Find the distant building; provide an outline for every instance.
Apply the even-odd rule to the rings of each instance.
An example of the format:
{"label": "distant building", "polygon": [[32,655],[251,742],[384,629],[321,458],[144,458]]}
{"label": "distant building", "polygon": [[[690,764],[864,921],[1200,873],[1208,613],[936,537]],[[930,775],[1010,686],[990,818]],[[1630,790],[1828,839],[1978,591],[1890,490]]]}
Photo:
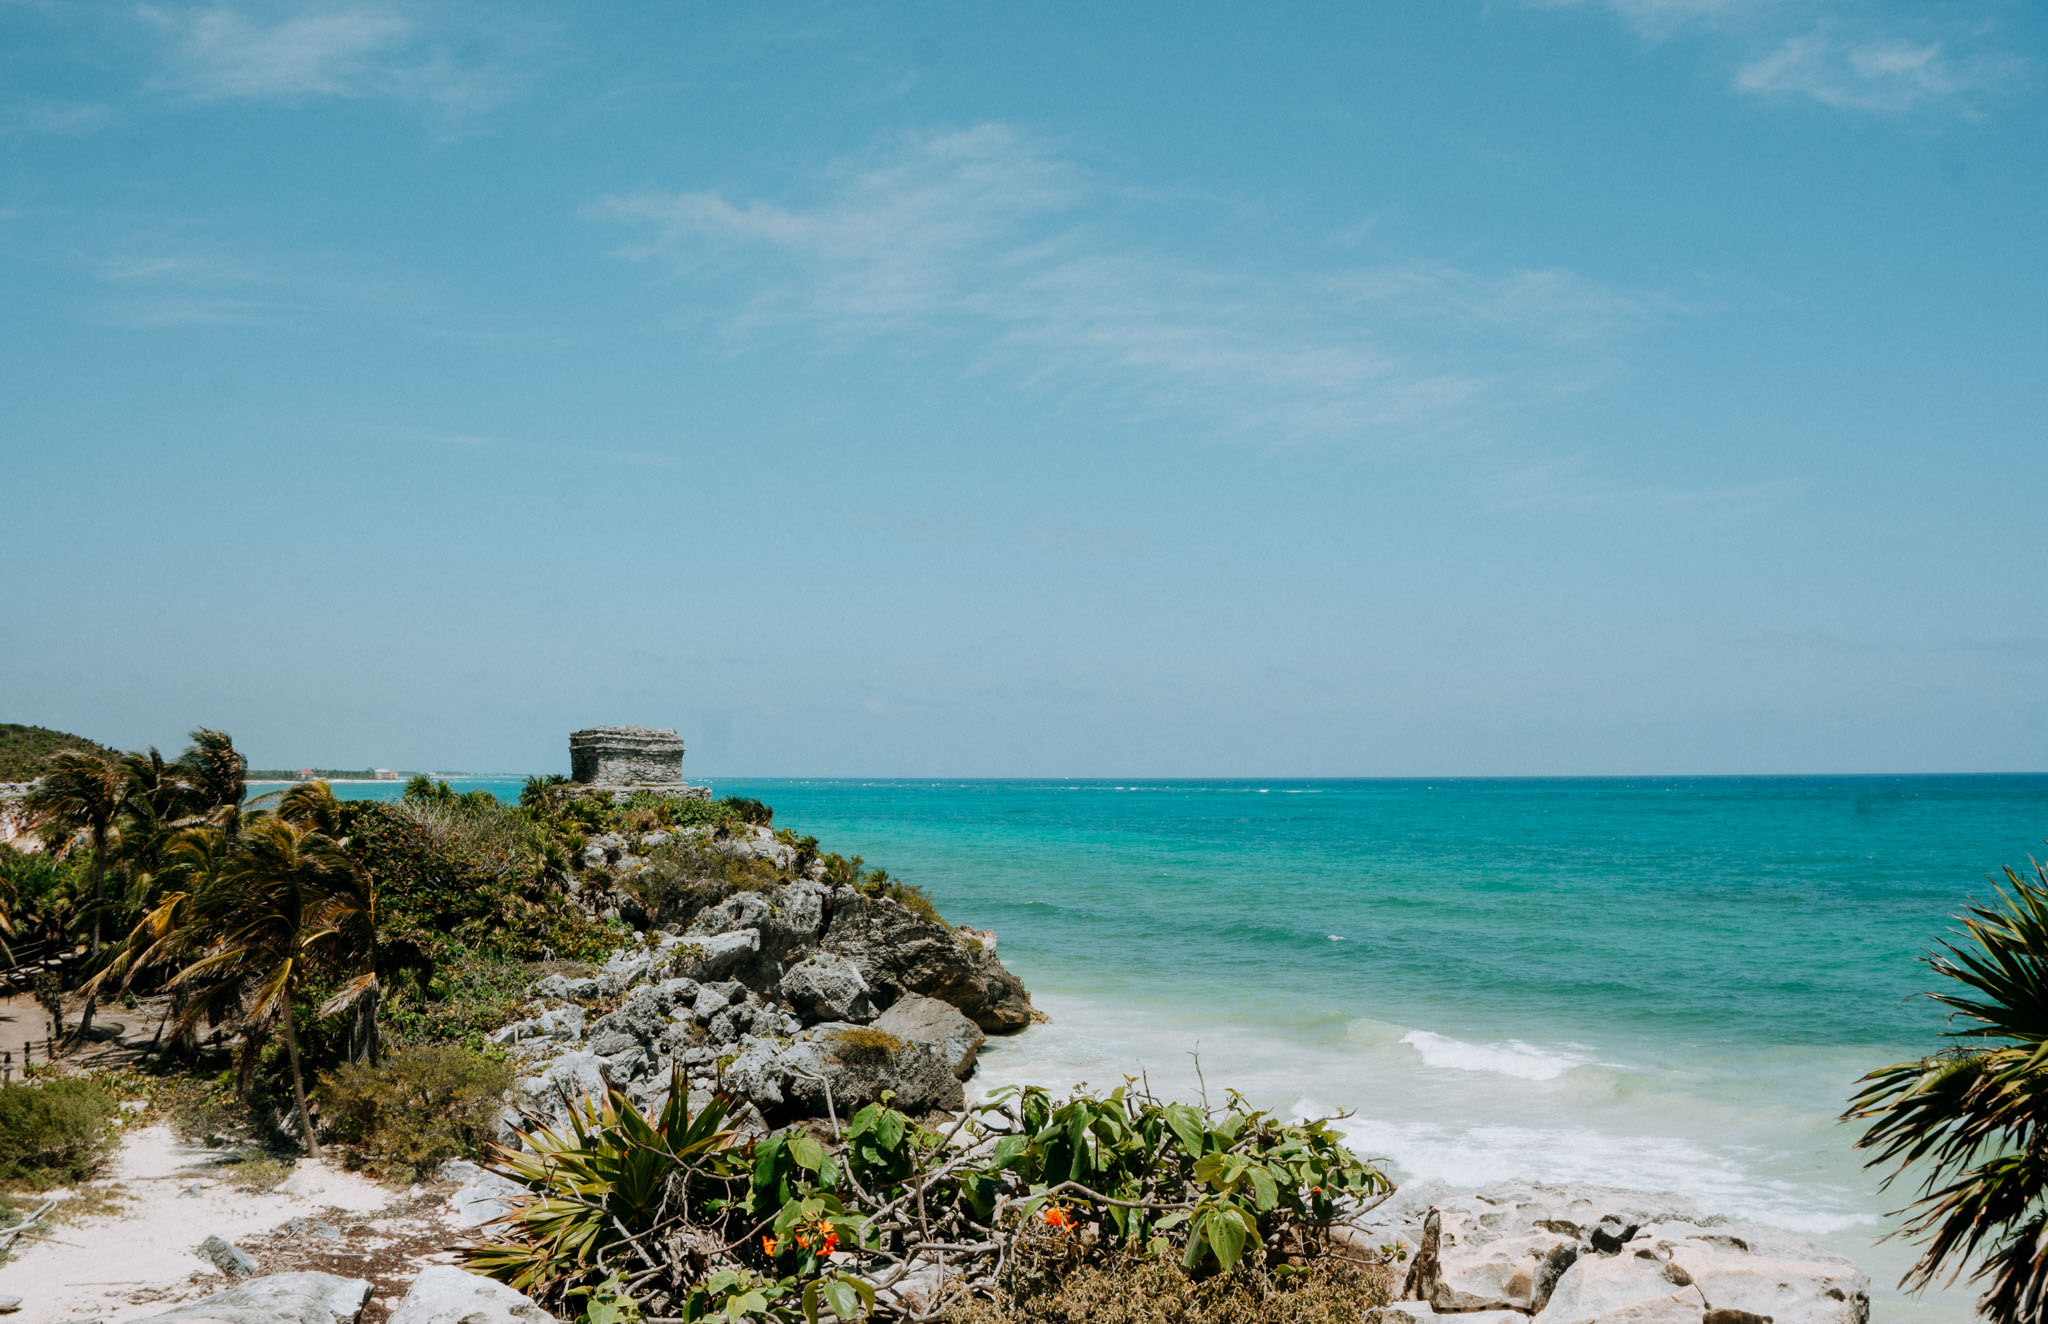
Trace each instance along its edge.
{"label": "distant building", "polygon": [[303,768],[297,771],[297,779],[304,782],[315,780],[315,770],[308,768]]}
{"label": "distant building", "polygon": [[396,781],[401,779],[399,773],[393,770],[382,768],[374,769],[374,777],[378,780]]}

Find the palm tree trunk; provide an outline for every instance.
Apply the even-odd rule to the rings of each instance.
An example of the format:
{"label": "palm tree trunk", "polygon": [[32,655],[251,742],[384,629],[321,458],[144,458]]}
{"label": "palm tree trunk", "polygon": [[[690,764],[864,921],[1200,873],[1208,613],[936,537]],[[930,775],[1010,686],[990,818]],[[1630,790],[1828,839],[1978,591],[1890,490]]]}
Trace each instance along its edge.
{"label": "palm tree trunk", "polygon": [[287,1002],[282,1020],[296,1105],[302,1128],[304,1143],[309,1157],[318,1158],[319,1149],[308,1107],[294,1031],[291,1004]]}

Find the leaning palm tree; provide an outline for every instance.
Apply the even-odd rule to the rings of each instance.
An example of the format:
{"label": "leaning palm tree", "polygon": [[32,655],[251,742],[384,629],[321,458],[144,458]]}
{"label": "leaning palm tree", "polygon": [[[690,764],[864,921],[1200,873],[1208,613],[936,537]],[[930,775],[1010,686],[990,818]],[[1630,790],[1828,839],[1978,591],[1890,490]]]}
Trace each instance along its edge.
{"label": "leaning palm tree", "polygon": [[2031,879],[2009,868],[1995,904],[1971,905],[1958,917],[1961,933],[1924,959],[1933,970],[1956,983],[1927,995],[1950,1010],[1949,1047],[1922,1059],[1883,1067],[1866,1075],[1844,1118],[1870,1122],[1857,1147],[1875,1151],[1870,1166],[1892,1166],[1886,1187],[1916,1165],[1924,1165],[1916,1198],[1899,1233],[1922,1244],[1922,1253],[1901,1284],[1906,1290],[1922,1290],[1946,1273],[1951,1282],[1968,1267],[1970,1279],[1985,1286],[1978,1311],[1994,1324],[2033,1324],[2048,1317],[2048,867],[2036,862]]}
{"label": "leaning palm tree", "polygon": [[[113,831],[122,806],[124,787],[120,770],[105,758],[90,752],[67,750],[52,755],[27,798],[26,807],[37,823],[38,832],[53,849],[67,846],[83,838],[90,849],[92,894],[91,903],[96,909],[104,902],[106,874]],[[90,933],[91,950],[96,954],[100,944],[101,915],[94,909]]]}
{"label": "leaning palm tree", "polygon": [[295,1103],[308,1154],[318,1155],[318,1144],[309,1111],[293,1021],[297,999],[310,975],[331,967],[353,921],[350,899],[362,885],[352,860],[330,839],[315,830],[267,814],[245,825],[239,845],[195,903],[186,921],[203,940],[206,952],[174,977],[172,984],[192,991],[194,1008],[217,1004],[221,988],[250,988],[240,1019],[252,1045],[274,1029],[281,1032],[289,1063]]}
{"label": "leaning palm tree", "polygon": [[190,789],[194,811],[220,824],[232,834],[238,827],[240,810],[247,793],[246,777],[247,761],[236,749],[227,733],[209,728],[199,728],[190,733],[191,746],[179,757],[178,765]]}

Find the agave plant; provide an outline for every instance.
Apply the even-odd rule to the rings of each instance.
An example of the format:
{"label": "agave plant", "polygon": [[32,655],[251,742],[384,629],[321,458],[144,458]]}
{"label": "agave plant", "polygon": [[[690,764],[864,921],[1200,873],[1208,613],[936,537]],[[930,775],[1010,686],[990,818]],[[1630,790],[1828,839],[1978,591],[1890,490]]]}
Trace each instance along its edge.
{"label": "agave plant", "polygon": [[1951,1281],[1965,1270],[1985,1288],[1978,1310],[1994,1324],[2020,1324],[2048,1318],[2048,866],[2035,863],[2031,879],[2008,868],[1994,904],[1971,905],[1959,916],[1960,934],[1924,959],[1931,969],[1956,983],[1928,996],[1951,1010],[1950,1048],[1869,1072],[1844,1117],[1870,1122],[1857,1147],[1876,1151],[1869,1166],[1893,1166],[1886,1187],[1917,1165],[1925,1169],[1900,1234],[1923,1244],[1922,1253],[1901,1284],[1907,1290],[1922,1290],[1948,1271]]}
{"label": "agave plant", "polygon": [[701,1273],[708,1253],[723,1247],[693,1244],[689,1235],[743,1188],[749,1166],[728,1123],[735,1101],[720,1095],[692,1115],[686,1081],[679,1069],[670,1079],[668,1100],[656,1115],[643,1114],[622,1092],[612,1088],[601,1103],[586,1100],[573,1107],[566,1125],[536,1128],[497,1150],[495,1170],[535,1193],[500,1220],[511,1235],[464,1252],[471,1267],[533,1296],[555,1297],[623,1271],[637,1292],[651,1279],[670,1273],[678,1280],[664,1285],[679,1293]]}

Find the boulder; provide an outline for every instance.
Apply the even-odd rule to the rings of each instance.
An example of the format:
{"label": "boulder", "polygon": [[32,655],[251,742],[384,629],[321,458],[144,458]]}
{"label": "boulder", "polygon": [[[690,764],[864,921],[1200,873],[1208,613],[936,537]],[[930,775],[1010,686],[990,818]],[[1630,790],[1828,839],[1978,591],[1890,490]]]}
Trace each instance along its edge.
{"label": "boulder", "polygon": [[791,967],[780,980],[780,993],[803,1014],[814,1020],[864,1023],[875,1018],[877,1011],[869,994],[869,987],[856,966],[845,957],[821,951]]}
{"label": "boulder", "polygon": [[1538,1324],[1701,1324],[1707,1301],[1687,1275],[1646,1248],[1607,1255],[1594,1254],[1581,1257],[1561,1276],[1545,1307],[1535,1318]]}
{"label": "boulder", "polygon": [[1529,1317],[1521,1312],[1510,1310],[1486,1310],[1453,1314],[1439,1314],[1428,1303],[1417,1300],[1395,1302],[1368,1312],[1364,1324],[1437,1324],[1441,1321],[1451,1324],[1529,1324]]}
{"label": "boulder", "polygon": [[873,1021],[873,1026],[907,1042],[927,1044],[935,1049],[957,1077],[965,1079],[972,1073],[980,1047],[986,1042],[984,1032],[957,1008],[940,1000],[917,994],[906,994]]}
{"label": "boulder", "polygon": [[891,898],[864,896],[850,888],[836,888],[831,895],[831,915],[819,946],[852,962],[881,1001],[892,1003],[908,992],[921,994],[953,1004],[985,1031],[1000,1033],[1020,1030],[1031,1023],[1031,1005],[1023,985],[984,947],[969,944],[945,924],[925,920]]}
{"label": "boulder", "polygon": [[255,1274],[258,1268],[256,1261],[245,1251],[217,1235],[209,1235],[197,1246],[197,1254],[212,1264],[228,1277],[236,1279],[247,1278]]}
{"label": "boulder", "polygon": [[790,1040],[750,1038],[723,1075],[724,1084],[746,1096],[766,1117],[825,1116],[828,1092],[832,1109],[843,1119],[864,1104],[878,1100],[885,1090],[894,1092],[894,1106],[912,1115],[937,1109],[957,1110],[964,1106],[964,1089],[943,1058],[929,1045],[906,1042],[872,1028],[826,1022]]}
{"label": "boulder", "polygon": [[531,1041],[573,1041],[583,1036],[586,1021],[582,1007],[570,1005],[552,1009],[534,1017],[505,1026],[488,1036],[489,1042],[515,1045]]}
{"label": "boulder", "polygon": [[228,1290],[140,1320],[134,1324],[308,1324],[355,1324],[372,1287],[368,1281],[318,1272],[298,1272],[252,1278]]}
{"label": "boulder", "polygon": [[521,1079],[517,1086],[528,1110],[558,1122],[567,1121],[571,1108],[583,1099],[603,1099],[609,1087],[604,1060],[589,1051],[572,1051],[563,1054],[547,1065],[540,1075]]}
{"label": "boulder", "polygon": [[676,949],[669,966],[673,975],[703,982],[720,980],[751,965],[760,953],[759,931],[753,927],[730,932],[688,936]]}
{"label": "boulder", "polygon": [[460,1183],[449,1199],[458,1225],[464,1228],[478,1227],[511,1211],[519,1199],[529,1194],[527,1188],[510,1179],[467,1160],[449,1160],[435,1174],[441,1181]]}
{"label": "boulder", "polygon": [[423,1269],[390,1316],[387,1324],[555,1324],[555,1318],[527,1297],[504,1284],[446,1265],[431,1265]]}
{"label": "boulder", "polygon": [[1478,1238],[1470,1227],[1455,1228],[1447,1222],[1439,1251],[1437,1270],[1426,1294],[1430,1304],[1441,1313],[1507,1309],[1529,1312],[1541,1307],[1563,1273],[1578,1256],[1578,1242],[1547,1232]]}
{"label": "boulder", "polygon": [[776,955],[783,956],[812,949],[825,928],[827,889],[812,881],[800,881],[781,888],[775,895],[771,913],[762,930],[764,948]]}
{"label": "boulder", "polygon": [[1850,1260],[1823,1251],[1775,1229],[1733,1223],[1702,1227],[1694,1224],[1662,1223],[1645,1228],[1629,1245],[1647,1248],[1687,1274],[1713,1311],[1768,1317],[1776,1324],[1864,1324],[1869,1315],[1869,1277]]}

